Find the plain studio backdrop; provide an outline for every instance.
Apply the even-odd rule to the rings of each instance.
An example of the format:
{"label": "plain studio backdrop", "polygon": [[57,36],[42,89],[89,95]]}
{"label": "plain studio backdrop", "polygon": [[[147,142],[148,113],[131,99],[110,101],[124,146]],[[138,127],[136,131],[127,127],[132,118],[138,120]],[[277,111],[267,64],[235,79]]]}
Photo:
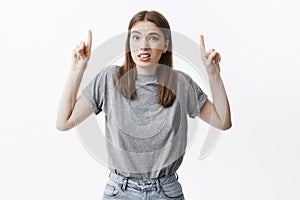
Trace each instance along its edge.
{"label": "plain studio backdrop", "polygon": [[[86,41],[88,28],[93,31],[93,50],[110,38],[125,31],[132,16],[140,10],[157,10],[166,16],[170,23],[171,29],[184,35],[199,44],[199,34],[204,34],[207,48],[214,48],[222,54],[221,73],[231,106],[233,127],[224,133],[212,152],[204,159],[200,160],[199,156],[203,134],[199,134],[188,151],[178,173],[187,200],[250,200],[254,199],[291,200],[300,199],[300,138],[299,117],[300,105],[299,62],[300,42],[298,37],[300,33],[297,1],[286,0],[248,1],[231,0],[227,1],[160,1],[156,0],[148,1],[123,0],[103,1],[80,0],[66,1],[51,0],[39,1],[35,0],[23,1],[2,1],[0,11],[1,30],[0,34],[1,56],[0,90],[1,94],[0,159],[0,199],[11,200],[25,199],[36,200],[83,200],[100,200],[110,171],[92,157],[83,146],[75,129],[63,133],[55,129],[55,121],[59,101],[70,67],[72,50],[81,41]],[[201,122],[205,131],[209,127]],[[186,73],[192,73],[187,68]]]}

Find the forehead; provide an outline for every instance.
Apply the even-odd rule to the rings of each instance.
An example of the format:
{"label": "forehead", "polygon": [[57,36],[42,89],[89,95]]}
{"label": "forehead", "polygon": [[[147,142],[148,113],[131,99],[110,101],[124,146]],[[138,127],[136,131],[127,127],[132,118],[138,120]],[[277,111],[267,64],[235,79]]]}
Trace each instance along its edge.
{"label": "forehead", "polygon": [[135,23],[134,24],[132,28],[131,28],[130,32],[136,31],[142,33],[144,33],[155,32],[159,34],[163,34],[161,30],[159,29],[155,23],[148,21],[139,21]]}

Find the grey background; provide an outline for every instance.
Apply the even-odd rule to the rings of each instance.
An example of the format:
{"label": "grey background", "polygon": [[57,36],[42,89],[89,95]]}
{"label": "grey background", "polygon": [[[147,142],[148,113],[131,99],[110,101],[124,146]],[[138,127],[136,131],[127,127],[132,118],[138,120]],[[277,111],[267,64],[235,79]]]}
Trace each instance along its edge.
{"label": "grey background", "polygon": [[[222,54],[221,73],[231,105],[233,128],[224,132],[213,152],[203,160],[198,160],[199,152],[206,134],[199,134],[188,152],[178,172],[187,199],[226,200],[275,199],[299,199],[300,173],[299,154],[300,150],[299,121],[300,100],[299,67],[299,40],[300,28],[297,22],[299,18],[297,1],[240,1],[236,0],[199,2],[175,0],[171,2],[154,0],[150,2],[143,1],[115,0],[107,2],[93,1],[18,1],[6,2],[1,5],[0,19],[1,23],[0,42],[1,46],[0,101],[1,118],[0,133],[0,155],[1,159],[0,172],[0,199],[43,199],[47,200],[76,199],[100,199],[108,176],[108,170],[91,156],[81,144],[75,129],[62,133],[55,129],[55,120],[59,99],[70,68],[72,50],[81,40],[86,41],[88,28],[93,30],[93,48],[100,44],[112,36],[126,30],[130,19],[136,12],[145,9],[156,9],[167,17],[173,30],[181,33],[199,43],[199,33],[204,34],[207,47],[217,49]],[[201,123],[201,130],[207,131],[208,127],[205,123]]]}

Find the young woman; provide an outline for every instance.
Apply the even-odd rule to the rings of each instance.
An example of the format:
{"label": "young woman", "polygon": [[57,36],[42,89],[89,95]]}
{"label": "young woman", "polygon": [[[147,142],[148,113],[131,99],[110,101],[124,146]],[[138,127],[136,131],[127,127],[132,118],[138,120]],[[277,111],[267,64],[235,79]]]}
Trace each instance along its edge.
{"label": "young woman", "polygon": [[110,175],[102,199],[185,199],[176,171],[182,163],[187,141],[187,115],[193,118],[198,117],[218,129],[225,130],[231,127],[230,107],[220,74],[220,56],[214,49],[206,50],[203,36],[200,35],[201,57],[207,71],[213,98],[213,103],[208,99],[206,94],[201,89],[186,73],[173,69],[172,54],[172,38],[169,23],[163,15],[155,11],[142,11],[133,16],[129,24],[126,45],[125,60],[123,66],[110,65],[101,70],[97,75],[84,89],[81,96],[75,101],[80,83],[91,54],[92,35],[90,30],[87,44],[81,42],[74,51],[71,70],[60,101],[57,118],[57,129],[64,131],[72,128],[81,122],[93,113],[97,114],[104,110],[106,122],[106,144],[109,161]]}

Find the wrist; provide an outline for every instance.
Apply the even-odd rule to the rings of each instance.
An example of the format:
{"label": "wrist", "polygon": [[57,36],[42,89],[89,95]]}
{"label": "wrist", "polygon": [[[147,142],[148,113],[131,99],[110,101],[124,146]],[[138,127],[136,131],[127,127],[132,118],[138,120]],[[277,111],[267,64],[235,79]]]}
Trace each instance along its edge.
{"label": "wrist", "polygon": [[220,73],[216,73],[218,72],[214,73],[209,73],[208,76],[209,80],[216,80],[221,78]]}
{"label": "wrist", "polygon": [[79,77],[83,76],[83,75],[85,71],[84,69],[74,69],[72,68],[69,73],[70,75],[75,77]]}

